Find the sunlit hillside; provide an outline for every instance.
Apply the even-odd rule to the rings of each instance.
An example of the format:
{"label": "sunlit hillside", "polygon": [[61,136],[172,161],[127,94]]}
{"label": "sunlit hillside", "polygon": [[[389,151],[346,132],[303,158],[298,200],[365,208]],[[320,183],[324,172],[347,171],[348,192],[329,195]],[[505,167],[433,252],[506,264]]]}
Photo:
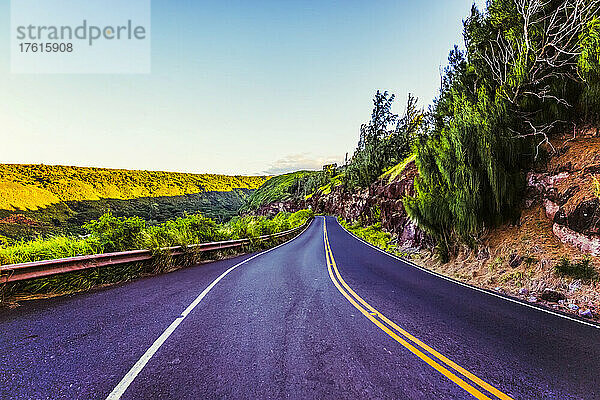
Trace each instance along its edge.
{"label": "sunlit hillside", "polygon": [[0,246],[3,242],[59,234],[83,233],[80,226],[108,212],[125,217],[139,216],[152,224],[199,212],[218,221],[225,221],[234,216],[245,203],[247,196],[267,181],[268,177],[246,176],[234,176],[146,171],[138,171],[62,166],[0,164]]}
{"label": "sunlit hillside", "polygon": [[263,205],[271,203],[270,202],[291,200],[295,196],[297,189],[299,180],[311,174],[309,171],[300,171],[281,175],[272,178],[264,185],[250,195],[246,202],[244,209],[244,211],[254,210]]}
{"label": "sunlit hillside", "polygon": [[62,166],[0,164],[0,210],[36,210],[59,202],[107,199],[117,199],[126,200],[140,198],[169,196],[170,197],[201,193],[210,191],[229,192],[238,189],[257,189],[269,178],[256,176],[232,176],[208,174],[198,174],[146,171],[138,171]]}

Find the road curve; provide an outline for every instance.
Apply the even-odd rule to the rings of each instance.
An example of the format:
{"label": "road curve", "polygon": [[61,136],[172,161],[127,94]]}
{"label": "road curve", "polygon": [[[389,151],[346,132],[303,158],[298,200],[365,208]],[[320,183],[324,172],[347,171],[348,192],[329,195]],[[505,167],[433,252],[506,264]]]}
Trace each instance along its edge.
{"label": "road curve", "polygon": [[124,389],[122,399],[198,399],[202,398],[263,399],[358,399],[600,399],[600,329],[533,309],[436,277],[375,250],[346,233],[333,218],[319,217],[301,236],[269,252],[211,263],[88,293],[28,303],[18,308],[0,310],[0,399],[106,399],[162,335],[164,339]]}

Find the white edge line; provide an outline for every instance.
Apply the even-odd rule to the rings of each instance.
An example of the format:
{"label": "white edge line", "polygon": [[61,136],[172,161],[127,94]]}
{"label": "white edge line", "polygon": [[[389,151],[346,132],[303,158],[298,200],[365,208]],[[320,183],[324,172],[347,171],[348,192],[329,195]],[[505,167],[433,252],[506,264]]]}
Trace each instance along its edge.
{"label": "white edge line", "polygon": [[204,289],[196,298],[168,327],[158,338],[134,365],[106,398],[106,400],[118,400],[125,392],[152,357],[181,323],[194,309],[210,291],[214,286],[233,270],[242,265],[258,257],[287,244],[299,237],[312,225],[312,221],[307,227],[295,237],[277,246],[254,255],[229,268],[212,282],[209,286]]}
{"label": "white edge line", "polygon": [[422,267],[409,260],[397,256],[389,253],[367,242],[354,234],[341,225],[335,216],[334,218],[339,226],[350,235],[359,241],[380,252],[386,255],[409,265],[410,266],[430,274],[461,286],[505,300],[514,303],[563,318],[569,320],[576,322],[598,329],[600,329],[600,325],[589,322],[560,313],[537,306],[532,305],[512,298],[495,293],[493,291],[482,289],[472,285],[461,282],[436,272]]}

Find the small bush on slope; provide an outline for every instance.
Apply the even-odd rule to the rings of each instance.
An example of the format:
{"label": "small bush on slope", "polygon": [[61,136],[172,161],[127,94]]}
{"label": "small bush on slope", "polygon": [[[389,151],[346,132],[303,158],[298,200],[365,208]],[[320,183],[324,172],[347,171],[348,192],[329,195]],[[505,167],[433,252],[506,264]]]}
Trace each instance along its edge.
{"label": "small bush on slope", "polygon": [[596,280],[598,277],[598,273],[591,263],[589,258],[585,258],[577,262],[571,262],[567,257],[563,257],[559,263],[555,267],[555,271],[558,275],[571,277],[576,279],[580,279],[586,281]]}

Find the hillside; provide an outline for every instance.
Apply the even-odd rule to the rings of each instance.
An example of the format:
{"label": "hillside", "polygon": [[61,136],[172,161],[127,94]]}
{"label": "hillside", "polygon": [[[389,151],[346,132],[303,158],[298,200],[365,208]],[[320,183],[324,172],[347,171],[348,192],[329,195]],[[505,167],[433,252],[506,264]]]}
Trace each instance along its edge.
{"label": "hillside", "polygon": [[0,235],[13,239],[24,238],[58,231],[65,232],[76,230],[84,223],[110,210],[116,215],[129,216],[137,215],[152,222],[159,222],[189,213],[200,211],[215,219],[224,220],[236,214],[247,196],[267,181],[269,177],[181,173],[152,171],[140,171],[64,166],[0,164]]}
{"label": "hillside", "polygon": [[312,172],[307,171],[300,171],[281,175],[271,178],[249,196],[243,210],[246,211],[255,211],[262,206],[271,205],[277,202],[285,202],[296,201],[300,199],[298,192],[297,194],[298,185],[298,181]]}

